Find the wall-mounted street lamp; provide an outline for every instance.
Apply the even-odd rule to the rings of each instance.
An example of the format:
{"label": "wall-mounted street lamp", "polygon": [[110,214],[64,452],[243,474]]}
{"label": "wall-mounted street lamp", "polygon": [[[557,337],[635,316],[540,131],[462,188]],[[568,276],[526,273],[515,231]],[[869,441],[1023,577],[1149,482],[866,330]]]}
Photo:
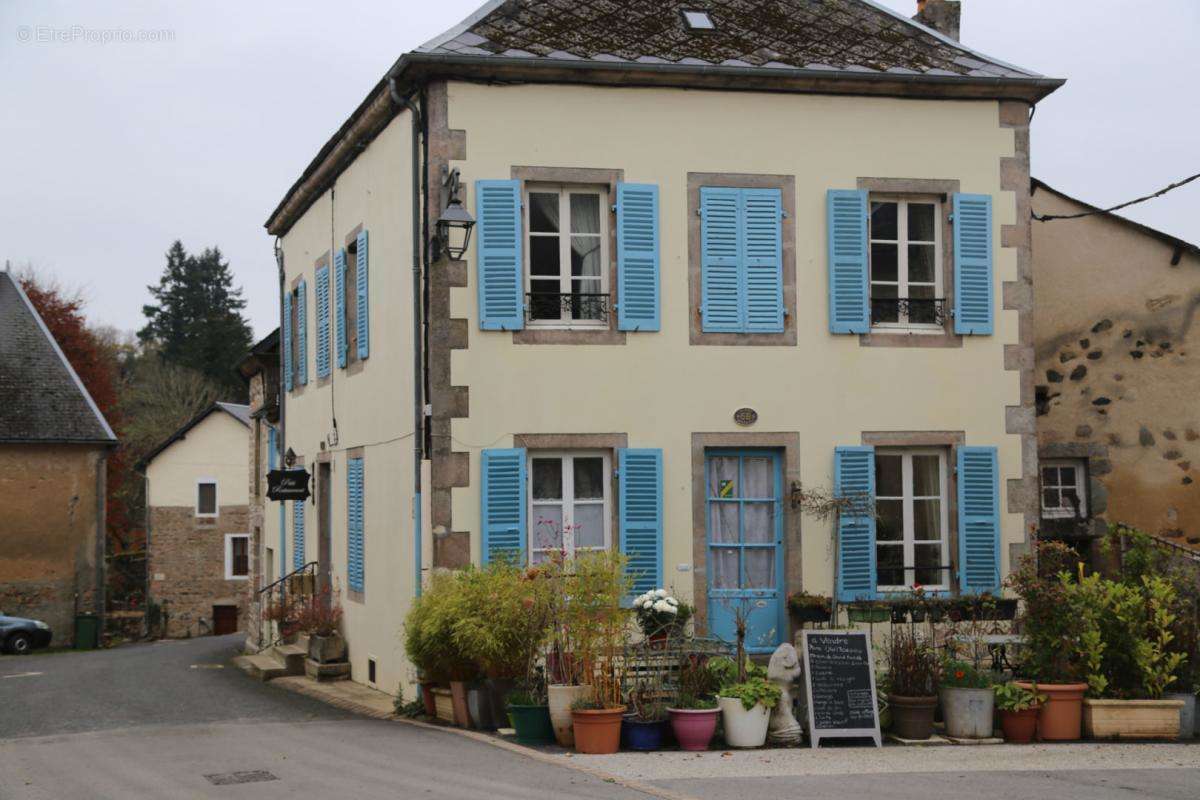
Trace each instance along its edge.
{"label": "wall-mounted street lamp", "polygon": [[443,182],[449,192],[449,199],[445,209],[437,220],[434,243],[434,259],[438,260],[444,255],[453,260],[460,260],[467,250],[475,220],[463,206],[459,197],[459,172],[456,167],[448,172]]}

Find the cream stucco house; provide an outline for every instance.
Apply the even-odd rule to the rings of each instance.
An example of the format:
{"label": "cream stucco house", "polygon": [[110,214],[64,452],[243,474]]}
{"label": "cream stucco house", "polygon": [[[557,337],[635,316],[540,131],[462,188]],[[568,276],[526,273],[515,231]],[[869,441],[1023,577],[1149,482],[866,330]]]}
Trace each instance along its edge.
{"label": "cream stucco house", "polygon": [[[1029,120],[1032,106],[1062,83],[975,52],[957,41],[957,3],[928,1],[918,23],[866,0],[785,1],[778,17],[736,0],[627,2],[614,14],[603,3],[489,2],[464,22],[398,60],[301,175],[266,224],[279,243],[284,383],[280,449],[317,476],[313,499],[264,516],[268,543],[282,517],[290,565],[325,559],[342,600],[354,678],[390,690],[409,678],[398,633],[422,574],[507,554],[535,561],[548,549],[619,548],[628,554],[638,589],[665,584],[698,605],[697,622],[715,636],[730,636],[733,607],[752,607],[751,645],[761,652],[788,638],[785,596],[801,589],[852,600],[924,586],[949,593],[995,591],[1038,520],[1029,205]],[[871,496],[879,514],[845,515],[835,524],[803,517],[792,503],[801,486]],[[477,222],[463,257],[438,237],[437,221],[457,199]]]}

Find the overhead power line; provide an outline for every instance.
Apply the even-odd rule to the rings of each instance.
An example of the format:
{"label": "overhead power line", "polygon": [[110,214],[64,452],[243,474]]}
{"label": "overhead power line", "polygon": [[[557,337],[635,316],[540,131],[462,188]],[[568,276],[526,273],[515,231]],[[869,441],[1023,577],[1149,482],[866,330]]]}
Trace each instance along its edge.
{"label": "overhead power line", "polygon": [[1101,214],[1106,214],[1140,203],[1163,196],[1173,190],[1200,179],[1200,172],[1168,186],[1154,193],[1105,209],[1100,209],[1068,215],[1040,215],[1035,213],[1031,214],[1035,220],[1042,221],[1064,220],[1081,218]]}

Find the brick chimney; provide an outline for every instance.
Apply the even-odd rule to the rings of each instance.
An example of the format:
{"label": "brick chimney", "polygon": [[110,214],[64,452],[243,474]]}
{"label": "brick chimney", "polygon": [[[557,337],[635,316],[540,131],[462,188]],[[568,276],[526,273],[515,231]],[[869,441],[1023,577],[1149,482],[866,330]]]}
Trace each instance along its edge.
{"label": "brick chimney", "polygon": [[946,36],[958,41],[960,36],[961,3],[957,0],[917,0],[917,14],[912,18],[917,22],[934,29]]}

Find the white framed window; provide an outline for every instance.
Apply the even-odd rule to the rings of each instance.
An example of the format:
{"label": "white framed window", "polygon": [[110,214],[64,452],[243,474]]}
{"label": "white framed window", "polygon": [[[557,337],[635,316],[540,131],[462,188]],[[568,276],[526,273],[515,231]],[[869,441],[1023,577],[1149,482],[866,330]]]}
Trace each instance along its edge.
{"label": "white framed window", "polygon": [[561,551],[569,558],[580,552],[611,548],[611,456],[605,451],[554,452],[533,450],[528,452],[529,499],[528,513],[530,537],[529,548],[529,563],[538,563],[556,551]]}
{"label": "white framed window", "polygon": [[950,591],[948,483],[946,451],[941,449],[880,449],[875,454],[877,587],[879,591],[908,591],[915,583],[930,591]]}
{"label": "white framed window", "polygon": [[225,580],[248,580],[250,571],[249,562],[250,534],[225,534]]}
{"label": "white framed window", "polygon": [[1086,472],[1083,460],[1061,460],[1043,461],[1040,465],[1042,518],[1086,518],[1087,514],[1086,492],[1085,488]]}
{"label": "white framed window", "polygon": [[218,484],[216,478],[199,478],[196,483],[197,491],[196,495],[195,516],[201,518],[214,518],[218,516],[219,509],[218,500]]}
{"label": "white framed window", "polygon": [[608,193],[606,188],[594,186],[532,183],[525,186],[524,208],[526,240],[524,249],[527,301],[527,311],[531,325],[543,327],[576,328],[607,327],[609,314],[608,257]]}
{"label": "white framed window", "polygon": [[940,331],[944,322],[945,300],[939,296],[943,281],[942,269],[941,202],[932,198],[871,195],[870,200],[869,235],[870,239],[870,289],[872,326],[879,329],[898,328]]}

